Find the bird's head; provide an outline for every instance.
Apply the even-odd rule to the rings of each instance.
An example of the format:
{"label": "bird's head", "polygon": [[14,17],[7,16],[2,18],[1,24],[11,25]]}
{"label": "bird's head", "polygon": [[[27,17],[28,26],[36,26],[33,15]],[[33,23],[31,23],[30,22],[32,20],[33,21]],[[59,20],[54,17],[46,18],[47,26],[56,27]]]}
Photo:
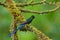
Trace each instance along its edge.
{"label": "bird's head", "polygon": [[31,18],[34,19],[35,17],[36,16],[32,15]]}

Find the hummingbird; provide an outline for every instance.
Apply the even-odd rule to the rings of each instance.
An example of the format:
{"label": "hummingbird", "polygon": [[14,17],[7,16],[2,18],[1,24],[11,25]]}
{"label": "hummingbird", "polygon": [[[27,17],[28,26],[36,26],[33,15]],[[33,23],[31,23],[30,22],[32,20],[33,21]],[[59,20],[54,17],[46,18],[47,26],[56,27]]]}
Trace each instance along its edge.
{"label": "hummingbird", "polygon": [[9,37],[17,32],[17,31],[22,29],[26,24],[30,24],[33,20],[35,17],[33,14],[30,18],[29,18],[23,23],[18,26],[19,27],[15,29],[12,33],[8,34]]}

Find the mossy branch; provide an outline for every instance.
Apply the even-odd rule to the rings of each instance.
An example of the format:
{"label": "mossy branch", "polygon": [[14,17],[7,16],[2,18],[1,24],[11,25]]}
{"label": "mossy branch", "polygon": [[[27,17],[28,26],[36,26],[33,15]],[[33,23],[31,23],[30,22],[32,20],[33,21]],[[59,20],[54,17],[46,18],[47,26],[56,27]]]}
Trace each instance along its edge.
{"label": "mossy branch", "polygon": [[36,35],[37,33],[38,39],[39,40],[53,40],[51,39],[42,32],[33,26],[31,25],[26,24],[28,25],[26,25],[28,29],[28,30],[35,33]]}

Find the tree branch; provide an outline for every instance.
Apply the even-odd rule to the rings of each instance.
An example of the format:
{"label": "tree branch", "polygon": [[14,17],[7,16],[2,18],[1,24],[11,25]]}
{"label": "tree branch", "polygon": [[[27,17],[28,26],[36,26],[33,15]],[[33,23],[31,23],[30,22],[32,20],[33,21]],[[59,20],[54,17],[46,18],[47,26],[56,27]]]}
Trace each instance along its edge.
{"label": "tree branch", "polygon": [[44,34],[44,33],[37,29],[33,26],[29,25],[27,25],[28,30],[34,32],[36,35],[37,33],[38,39],[39,40],[53,40]]}
{"label": "tree branch", "polygon": [[23,12],[28,12],[38,14],[42,14],[55,11],[60,8],[60,6],[57,6],[57,7],[53,9],[40,12],[39,11],[27,10],[21,8],[20,10]]}
{"label": "tree branch", "polygon": [[46,1],[44,0],[40,2],[36,2],[28,4],[27,3],[21,4],[17,4],[18,7],[23,6],[30,6],[40,4],[42,4]]}

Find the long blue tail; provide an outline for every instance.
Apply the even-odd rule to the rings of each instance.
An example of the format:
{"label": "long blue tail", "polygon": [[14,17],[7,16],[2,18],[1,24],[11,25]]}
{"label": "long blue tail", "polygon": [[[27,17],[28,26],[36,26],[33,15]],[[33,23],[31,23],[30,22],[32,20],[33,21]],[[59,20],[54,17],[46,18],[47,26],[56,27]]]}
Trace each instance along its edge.
{"label": "long blue tail", "polygon": [[11,35],[15,34],[18,30],[22,29],[25,25],[26,24],[22,24],[16,29],[11,33],[7,35],[9,36],[7,37],[11,37]]}
{"label": "long blue tail", "polygon": [[8,37],[12,37],[10,36],[16,33],[18,29],[16,29],[11,33],[6,36]]}

